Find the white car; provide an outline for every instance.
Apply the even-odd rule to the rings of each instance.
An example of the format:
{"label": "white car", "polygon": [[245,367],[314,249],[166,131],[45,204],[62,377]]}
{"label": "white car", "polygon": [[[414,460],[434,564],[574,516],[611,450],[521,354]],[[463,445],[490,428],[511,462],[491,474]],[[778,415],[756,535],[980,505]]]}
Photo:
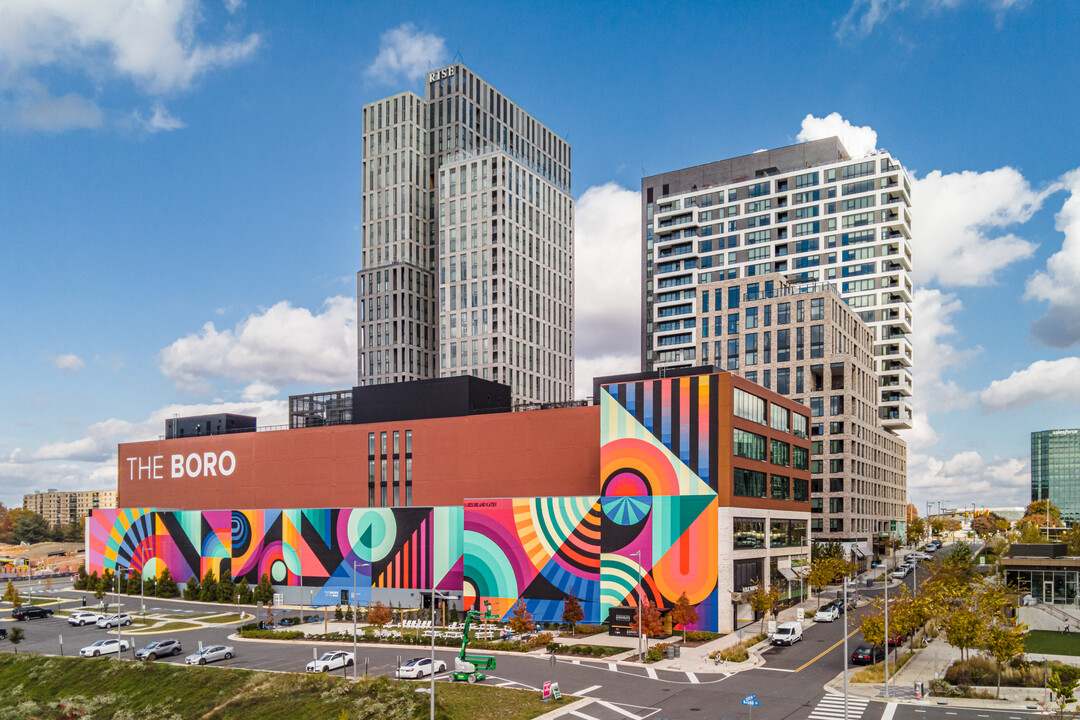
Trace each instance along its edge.
{"label": "white car", "polygon": [[235,652],[234,648],[230,646],[209,646],[185,658],[185,664],[192,665],[196,664],[200,665],[224,659],[229,660],[234,656]]}
{"label": "white car", "polygon": [[909,572],[909,569],[905,567],[899,567],[892,572],[891,575],[894,579],[905,579]]}
{"label": "white car", "polygon": [[316,660],[308,663],[306,667],[306,672],[328,672],[335,669],[351,667],[354,663],[354,657],[352,653],[340,651],[333,651],[325,653]]}
{"label": "white car", "polygon": [[772,645],[792,645],[796,642],[802,639],[802,625],[798,622],[792,622],[779,623],[771,639]]}
{"label": "white car", "polygon": [[834,605],[829,604],[821,607],[816,613],[814,617],[814,622],[832,622],[838,619],[839,615],[839,609]]}
{"label": "white car", "polygon": [[[431,658],[414,658],[405,662],[395,673],[395,677],[417,679],[431,674]],[[446,662],[439,660],[435,660],[435,673],[446,672]]]}
{"label": "white car", "polygon": [[102,628],[110,628],[118,626],[127,626],[132,624],[132,619],[130,615],[126,613],[121,613],[100,617],[96,622],[97,627]]}
{"label": "white car", "polygon": [[102,615],[94,612],[84,611],[75,611],[68,617],[67,622],[73,626],[84,626],[88,624],[96,624],[98,620],[102,618]]}
{"label": "white car", "polygon": [[97,657],[101,655],[108,654],[120,653],[128,650],[130,646],[127,640],[118,640],[114,638],[110,638],[97,641],[90,645],[80,650],[80,655],[84,657]]}

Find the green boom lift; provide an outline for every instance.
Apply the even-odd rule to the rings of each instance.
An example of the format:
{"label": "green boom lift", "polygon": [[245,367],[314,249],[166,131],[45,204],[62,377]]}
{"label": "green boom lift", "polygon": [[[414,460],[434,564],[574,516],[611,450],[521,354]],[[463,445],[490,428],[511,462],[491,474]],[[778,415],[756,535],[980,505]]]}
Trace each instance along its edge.
{"label": "green boom lift", "polygon": [[485,613],[474,610],[467,611],[464,625],[461,649],[458,656],[454,662],[454,670],[450,674],[450,681],[474,683],[478,680],[484,680],[486,676],[481,670],[491,670],[496,668],[496,660],[495,656],[468,654],[467,649],[470,640],[469,635],[471,620],[498,620],[499,618],[491,612],[490,601],[485,601]]}

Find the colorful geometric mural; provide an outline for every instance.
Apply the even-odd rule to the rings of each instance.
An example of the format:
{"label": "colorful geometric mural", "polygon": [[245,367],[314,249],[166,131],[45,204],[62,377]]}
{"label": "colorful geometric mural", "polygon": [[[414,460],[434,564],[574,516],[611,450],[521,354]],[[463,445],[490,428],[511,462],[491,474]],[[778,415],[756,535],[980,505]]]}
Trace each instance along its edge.
{"label": "colorful geometric mural", "polygon": [[161,575],[165,567],[179,584],[212,570],[218,578],[227,573],[237,581],[242,578],[255,585],[265,573],[275,585],[311,587],[314,604],[338,602],[341,591],[355,588],[363,601],[372,587],[383,588],[460,590],[462,581],[462,509],[458,507],[390,508],[205,511],[155,511],[148,509],[95,510],[89,521],[88,572],[127,567],[148,577]]}

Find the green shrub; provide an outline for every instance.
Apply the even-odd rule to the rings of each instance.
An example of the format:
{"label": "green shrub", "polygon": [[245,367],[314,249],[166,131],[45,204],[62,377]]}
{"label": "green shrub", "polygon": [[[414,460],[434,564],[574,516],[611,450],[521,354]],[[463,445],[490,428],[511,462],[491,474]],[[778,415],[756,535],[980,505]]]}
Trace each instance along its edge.
{"label": "green shrub", "polygon": [[705,631],[688,631],[686,634],[686,642],[708,642],[725,636],[725,633],[717,633]]}
{"label": "green shrub", "polygon": [[587,635],[605,632],[606,630],[604,625],[599,625],[577,624],[575,627],[575,632],[579,634]]}
{"label": "green shrub", "polygon": [[244,638],[271,640],[295,640],[305,638],[304,633],[297,631],[280,631],[251,629],[253,630],[241,630],[240,636]]}

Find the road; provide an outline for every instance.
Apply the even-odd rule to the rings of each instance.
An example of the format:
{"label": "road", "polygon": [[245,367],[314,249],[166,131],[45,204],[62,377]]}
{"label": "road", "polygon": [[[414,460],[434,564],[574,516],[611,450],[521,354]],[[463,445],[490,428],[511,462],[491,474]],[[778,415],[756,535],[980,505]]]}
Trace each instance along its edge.
{"label": "road", "polygon": [[[528,656],[497,655],[497,668],[488,676],[487,684],[538,690],[546,680],[557,681],[563,693],[595,699],[576,713],[579,720],[607,720],[719,718],[726,720],[751,720],[749,708],[741,704],[742,698],[755,693],[761,705],[753,708],[753,720],[845,720],[843,697],[827,696],[822,687],[843,671],[844,622],[808,624],[802,640],[791,647],[771,648],[764,652],[765,666],[739,673],[703,675],[596,661],[560,659],[552,666],[547,659]],[[184,654],[163,662],[183,662],[183,656],[198,649],[198,644],[230,644],[237,648],[237,656],[218,666],[300,673],[314,654],[334,646],[351,651],[351,642],[338,645],[227,640],[236,628],[228,625],[169,633],[183,643]],[[848,704],[847,720],[1024,720],[1030,713],[967,710],[945,706],[918,707],[884,704],[851,697]],[[92,627],[71,627],[60,617],[19,623],[27,635],[19,650],[59,655],[63,636],[63,654],[75,655],[81,647],[105,636],[107,631]],[[386,646],[359,647],[360,673],[366,658],[368,673],[392,675],[399,661],[430,653],[417,647]],[[173,614],[205,612],[203,606],[153,598],[146,600],[147,612],[163,611]],[[869,609],[864,607],[849,613],[849,652],[862,641],[856,626]],[[436,648],[436,657],[451,666],[456,652]],[[138,599],[124,597],[124,610],[138,608]],[[135,636],[137,648],[160,635]],[[81,598],[82,592],[60,591],[66,597]],[[2,627],[12,628],[14,622],[7,618]],[[929,573],[919,572],[920,582]],[[910,575],[904,582],[910,586],[913,579]]]}

